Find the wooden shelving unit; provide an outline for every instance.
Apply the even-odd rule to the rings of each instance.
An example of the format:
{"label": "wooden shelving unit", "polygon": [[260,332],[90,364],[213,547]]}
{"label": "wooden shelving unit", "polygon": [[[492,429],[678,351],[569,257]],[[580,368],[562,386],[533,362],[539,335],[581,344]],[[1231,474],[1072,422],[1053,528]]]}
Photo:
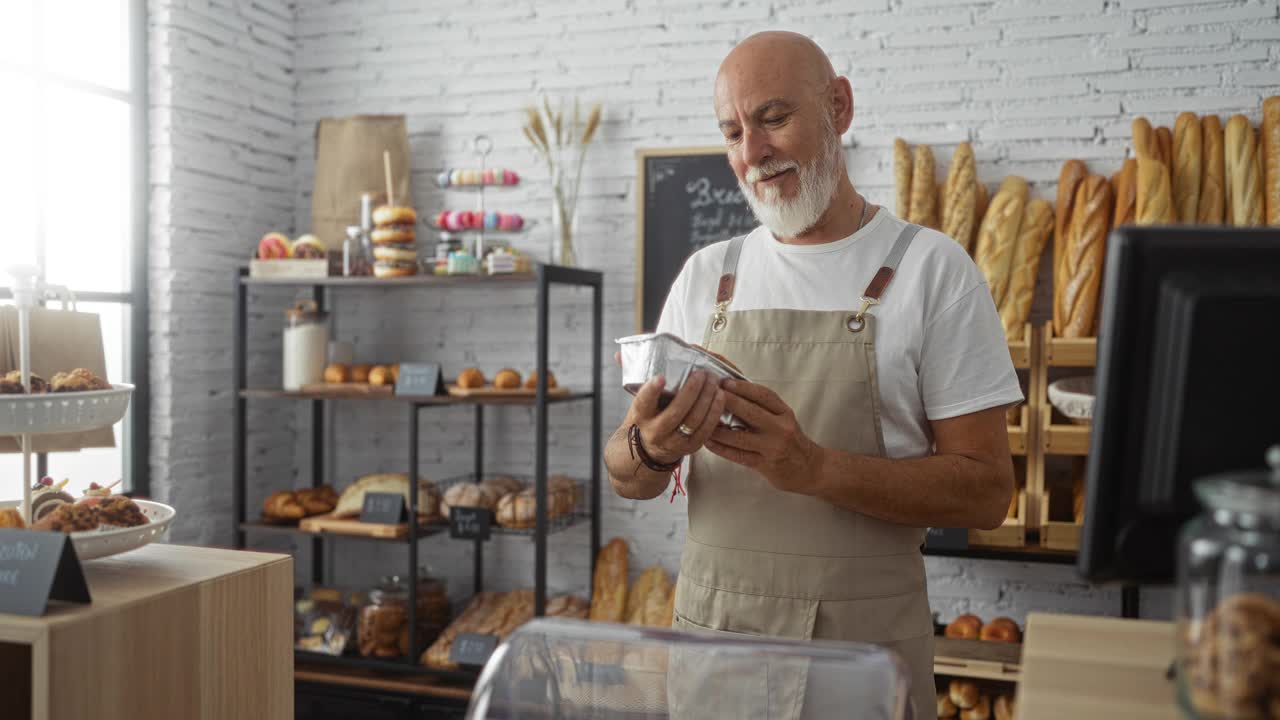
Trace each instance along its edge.
{"label": "wooden shelving unit", "polygon": [[[1034,481],[1038,489],[1037,510],[1040,544],[1047,549],[1065,551],[1079,551],[1081,527],[1078,523],[1052,520],[1051,510],[1064,499],[1061,492],[1056,496],[1048,485],[1046,475],[1046,458],[1058,456],[1084,457],[1089,453],[1090,425],[1072,423],[1058,417],[1048,400],[1049,370],[1056,368],[1090,369],[1096,367],[1097,351],[1097,338],[1055,338],[1050,324],[1046,323],[1040,330],[1042,362],[1033,371],[1033,390],[1036,403],[1038,441],[1036,451],[1035,476]],[[1071,502],[1068,494],[1064,500]]]}

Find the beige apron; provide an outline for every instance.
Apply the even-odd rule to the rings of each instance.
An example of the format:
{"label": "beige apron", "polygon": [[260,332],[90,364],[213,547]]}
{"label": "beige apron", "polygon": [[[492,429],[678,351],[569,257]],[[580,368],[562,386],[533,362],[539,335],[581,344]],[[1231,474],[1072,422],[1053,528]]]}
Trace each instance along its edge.
{"label": "beige apron", "polygon": [[[777,490],[761,476],[702,449],[693,456],[688,489],[689,525],[675,600],[676,626],[801,639],[833,639],[876,643],[896,651],[910,670],[915,718],[931,717],[936,705],[933,678],[933,630],[921,551],[926,530],[885,522],[812,497]],[[730,311],[738,257],[744,237],[730,241],[715,310],[705,333],[704,346],[732,360],[750,380],[773,389],[794,411],[805,434],[822,447],[878,457],[885,456],[875,358],[876,317],[865,311],[878,300],[919,227],[906,227],[862,299],[861,311],[808,311],[777,309]],[[775,671],[765,700],[759,717],[777,718],[808,717],[835,717],[816,709],[822,702],[810,676],[808,699],[794,676],[785,683]],[[857,707],[840,715],[858,716]]]}

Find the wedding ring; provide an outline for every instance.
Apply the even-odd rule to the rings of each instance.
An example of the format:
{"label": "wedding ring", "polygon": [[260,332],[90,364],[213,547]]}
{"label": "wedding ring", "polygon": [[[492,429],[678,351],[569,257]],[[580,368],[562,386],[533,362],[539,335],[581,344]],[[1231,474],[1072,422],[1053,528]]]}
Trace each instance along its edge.
{"label": "wedding ring", "polygon": [[687,437],[690,437],[694,435],[694,430],[690,428],[686,425],[682,423],[677,427],[677,432]]}

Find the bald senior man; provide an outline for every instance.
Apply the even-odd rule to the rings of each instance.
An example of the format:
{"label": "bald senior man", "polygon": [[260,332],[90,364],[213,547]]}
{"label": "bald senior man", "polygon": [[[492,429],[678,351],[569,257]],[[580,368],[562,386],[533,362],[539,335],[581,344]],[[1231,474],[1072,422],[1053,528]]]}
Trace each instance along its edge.
{"label": "bald senior man", "polygon": [[[606,449],[606,462],[615,492],[630,499],[656,498],[668,488],[674,468],[689,455],[688,498],[689,525],[676,594],[676,626],[784,637],[868,641],[896,650],[910,667],[917,718],[933,713],[932,626],[921,550],[926,527],[996,528],[1003,522],[1014,486],[1004,408],[1023,399],[996,308],[983,276],[959,244],[935,230],[910,225],[859,195],[847,173],[841,141],[855,114],[852,89],[817,45],[800,34],[770,32],[749,36],[724,58],[715,83],[715,111],[731,167],[761,226],[746,235],[702,249],[690,257],[671,288],[657,328],[724,355],[753,382],[715,382],[699,374],[690,379],[664,410],[658,406],[662,378],[643,385]],[[750,426],[743,431],[717,425],[726,409]]]}

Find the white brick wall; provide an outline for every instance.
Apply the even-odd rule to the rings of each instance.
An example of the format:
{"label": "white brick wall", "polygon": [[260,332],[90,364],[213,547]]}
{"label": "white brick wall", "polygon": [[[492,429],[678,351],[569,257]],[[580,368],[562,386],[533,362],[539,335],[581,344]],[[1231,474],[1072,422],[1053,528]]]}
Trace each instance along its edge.
{"label": "white brick wall", "polygon": [[[171,432],[178,398],[226,404],[226,273],[250,239],[270,227],[305,229],[309,223],[313,130],[322,116],[403,111],[409,118],[415,204],[421,212],[471,201],[433,188],[432,177],[444,166],[471,166],[470,139],[478,131],[494,136],[494,163],[517,168],[527,182],[491,198],[491,206],[543,220],[518,244],[540,255],[547,246],[548,194],[533,154],[519,135],[519,108],[544,93],[606,101],[605,123],[587,162],[588,189],[580,210],[582,261],[607,275],[605,337],[621,336],[633,328],[635,148],[718,143],[710,98],[716,66],[734,42],[759,29],[782,28],[809,33],[853,81],[857,111],[846,154],[857,186],[878,203],[892,202],[892,137],[937,144],[941,176],[956,142],[975,141],[981,179],[994,187],[1007,172],[1024,174],[1039,194],[1051,198],[1061,161],[1078,156],[1106,175],[1118,169],[1136,112],[1168,125],[1178,110],[1246,112],[1257,121],[1260,98],[1280,92],[1279,0],[735,0],[719,3],[622,0],[584,4],[565,0],[350,0],[199,3],[153,2],[153,51],[179,65],[168,69],[153,59],[155,105],[168,93],[178,105],[157,128],[157,162],[177,166],[157,180],[155,221],[164,249],[203,244],[198,252],[153,259],[156,294],[181,286],[208,324],[157,331],[157,381],[174,383],[157,391],[157,432]],[[339,333],[357,341],[366,359],[432,357],[447,365],[528,366],[533,362],[531,292],[458,289],[430,294],[374,291],[340,296]],[[1070,568],[930,558],[933,605],[945,618],[965,610],[1021,616],[1033,608],[1116,614],[1119,593],[1083,586]],[[404,463],[403,410],[394,405],[337,405],[329,455],[335,481]],[[606,500],[605,534],[631,538],[635,563],[676,566],[685,523],[682,504]],[[253,442],[260,483],[308,474],[305,411],[267,407],[253,421],[274,432]],[[461,408],[424,414],[422,470],[437,478],[469,469],[472,414]],[[588,375],[584,298],[568,295],[557,307],[551,359],[562,380],[582,384]],[[488,412],[489,467],[518,472],[531,467],[531,415],[527,409]],[[589,417],[585,406],[553,409],[553,468],[583,472]],[[404,562],[397,549],[341,546],[333,567],[339,579],[364,583]],[[531,557],[524,540],[504,540],[491,545],[486,579],[501,586],[529,582]],[[580,589],[586,581],[585,531],[555,538],[552,587]],[[182,428],[211,434],[191,467],[215,467],[228,442],[220,411],[181,417]],[[469,554],[443,540],[423,543],[429,562],[448,576],[456,595],[469,588]],[[208,480],[190,481],[207,498],[222,492],[230,476],[220,466]],[[176,485],[161,447],[177,449],[180,436],[157,441],[156,476]],[[278,437],[300,431],[293,464],[273,453]],[[621,418],[627,398],[612,390],[603,413],[610,428]],[[271,338],[259,338],[257,360],[269,372],[276,360]],[[1167,594],[1149,593],[1148,609],[1167,615]],[[262,302],[264,325],[273,327],[280,300]],[[222,518],[200,537],[229,538]],[[383,563],[367,563],[371,550],[389,555]],[[605,386],[617,387],[617,373],[609,370]]]}

